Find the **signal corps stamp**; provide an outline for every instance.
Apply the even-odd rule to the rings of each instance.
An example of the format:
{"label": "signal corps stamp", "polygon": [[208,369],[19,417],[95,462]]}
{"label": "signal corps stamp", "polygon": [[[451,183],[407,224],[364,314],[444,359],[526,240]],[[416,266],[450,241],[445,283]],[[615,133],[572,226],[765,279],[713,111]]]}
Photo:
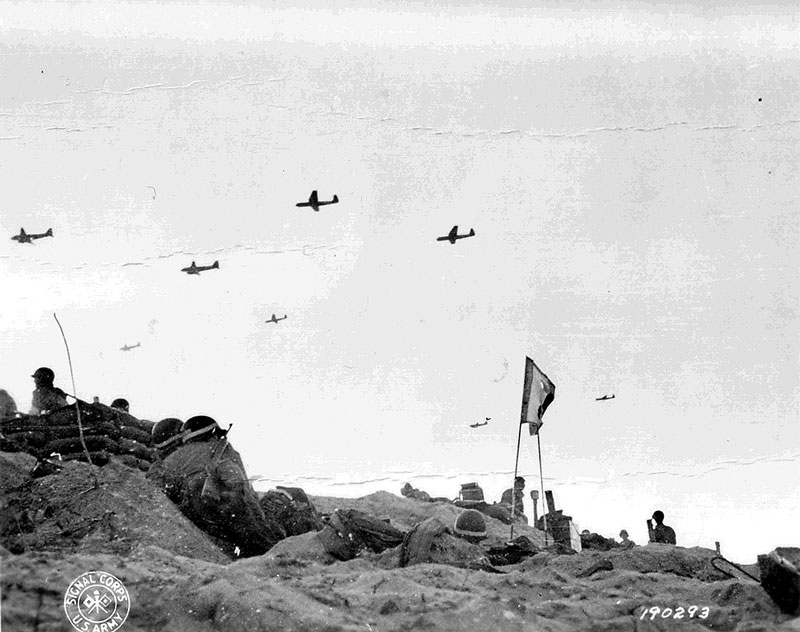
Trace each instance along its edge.
{"label": "signal corps stamp", "polygon": [[130,600],[128,592],[123,583],[111,574],[100,571],[91,571],[82,574],[71,583],[65,593],[64,606],[67,617],[74,628],[80,632],[109,632],[120,629],[130,612]]}

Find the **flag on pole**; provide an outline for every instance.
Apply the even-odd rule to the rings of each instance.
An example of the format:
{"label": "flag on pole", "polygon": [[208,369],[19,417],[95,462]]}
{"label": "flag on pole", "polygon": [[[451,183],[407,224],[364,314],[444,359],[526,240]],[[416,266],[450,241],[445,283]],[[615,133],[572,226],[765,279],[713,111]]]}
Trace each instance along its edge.
{"label": "flag on pole", "polygon": [[521,415],[521,424],[528,423],[530,435],[537,435],[541,426],[543,425],[542,418],[547,408],[554,399],[555,385],[536,365],[531,358],[526,356],[525,375]]}

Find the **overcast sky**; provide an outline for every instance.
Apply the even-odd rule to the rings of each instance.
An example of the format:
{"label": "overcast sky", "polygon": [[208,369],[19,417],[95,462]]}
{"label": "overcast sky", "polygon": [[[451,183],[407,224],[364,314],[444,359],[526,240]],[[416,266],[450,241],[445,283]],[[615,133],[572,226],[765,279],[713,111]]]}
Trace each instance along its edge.
{"label": "overcast sky", "polygon": [[[616,536],[619,522],[638,524],[659,504],[696,543],[714,541],[700,519],[718,508],[714,534],[728,528],[733,513],[773,506],[763,525],[800,516],[792,475],[798,472],[798,31],[791,5],[681,6],[668,10],[648,4],[506,8],[408,4],[310,9],[231,3],[0,3],[0,157],[4,186],[2,233],[54,231],[55,237],[24,246],[7,239],[0,250],[2,386],[27,410],[35,367],[52,366],[60,386],[71,389],[63,344],[52,314],[57,311],[71,344],[78,395],[130,398],[134,414],[151,419],[207,413],[236,428],[231,435],[254,476],[288,481],[311,475],[357,483],[394,472],[431,475],[423,483],[455,497],[460,472],[487,476],[513,467],[525,355],[530,355],[558,387],[541,435],[550,484],[584,525]],[[314,190],[342,201],[319,212],[294,207]],[[452,245],[434,240],[455,225],[477,235]],[[524,474],[536,474],[535,443],[525,440],[521,462]],[[179,271],[193,260],[221,268],[191,278]],[[604,507],[627,495],[632,500],[619,516],[598,515]],[[750,534],[742,527],[735,537],[744,556],[753,554]],[[263,322],[273,313],[288,319],[276,325]]]}

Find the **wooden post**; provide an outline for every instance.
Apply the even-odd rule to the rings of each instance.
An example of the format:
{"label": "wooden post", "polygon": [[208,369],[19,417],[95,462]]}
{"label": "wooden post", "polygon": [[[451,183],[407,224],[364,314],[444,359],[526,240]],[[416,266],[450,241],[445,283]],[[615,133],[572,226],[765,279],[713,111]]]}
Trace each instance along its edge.
{"label": "wooden post", "polygon": [[[542,466],[541,445],[540,435],[537,430],[537,443],[539,463],[540,475],[540,484],[543,494],[544,492],[544,486]],[[548,545],[547,528],[547,516],[546,512],[543,516],[543,526],[545,546],[546,548]]]}
{"label": "wooden post", "polygon": [[546,490],[545,495],[549,514],[550,513],[556,514],[556,509],[552,490]]}
{"label": "wooden post", "polygon": [[518,438],[516,450],[514,474],[514,478],[512,482],[511,511],[510,540],[513,540],[514,534],[515,506],[516,506],[515,499],[515,495],[516,489],[515,484],[518,471],[519,454],[521,441],[521,433],[522,423],[520,423],[518,430]]}

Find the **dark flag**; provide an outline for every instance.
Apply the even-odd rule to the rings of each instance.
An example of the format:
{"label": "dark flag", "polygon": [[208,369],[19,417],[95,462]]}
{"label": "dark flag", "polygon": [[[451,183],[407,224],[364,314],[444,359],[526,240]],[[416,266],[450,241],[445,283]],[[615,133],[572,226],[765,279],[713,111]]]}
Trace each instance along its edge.
{"label": "dark flag", "polygon": [[547,408],[554,399],[555,386],[552,382],[536,365],[531,358],[526,356],[525,375],[521,415],[521,424],[528,423],[530,435],[536,435],[543,424],[542,418]]}

